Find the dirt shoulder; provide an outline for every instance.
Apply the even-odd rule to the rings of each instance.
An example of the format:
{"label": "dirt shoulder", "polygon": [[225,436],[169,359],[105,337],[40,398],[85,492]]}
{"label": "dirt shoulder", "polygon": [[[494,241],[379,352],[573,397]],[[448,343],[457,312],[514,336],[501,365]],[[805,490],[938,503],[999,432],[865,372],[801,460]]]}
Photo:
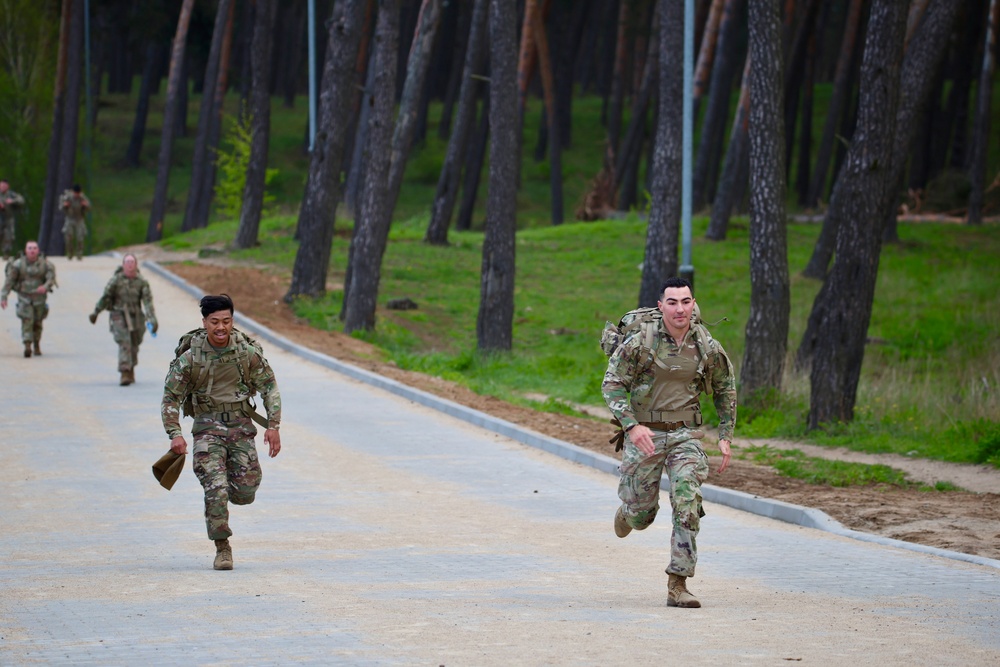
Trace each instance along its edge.
{"label": "dirt shoulder", "polygon": [[[924,492],[879,486],[840,488],[818,485],[779,476],[773,469],[737,459],[723,475],[712,474],[710,484],[822,510],[849,528],[898,539],[1000,560],[1000,493],[946,492]],[[463,387],[438,378],[403,370],[384,360],[379,349],[339,332],[318,331],[296,317],[282,299],[290,279],[263,268],[235,265],[222,257],[195,264],[171,264],[170,270],[208,293],[226,293],[232,296],[240,311],[266,326],[303,345],[371,371],[542,433],[613,457],[617,456],[608,441],[613,428],[603,421],[540,412],[476,394]],[[967,466],[973,476],[985,480],[986,488],[1000,489],[1000,471]],[[142,247],[128,248],[142,259],[147,258],[166,263],[180,259]],[[920,461],[930,482],[947,478],[938,472],[952,467],[938,462]],[[858,454],[812,447],[807,454],[848,460]],[[737,438],[734,449],[758,444]],[[773,445],[809,448],[800,444],[768,442]],[[713,471],[720,461],[712,456]],[[893,466],[884,456],[879,461]]]}

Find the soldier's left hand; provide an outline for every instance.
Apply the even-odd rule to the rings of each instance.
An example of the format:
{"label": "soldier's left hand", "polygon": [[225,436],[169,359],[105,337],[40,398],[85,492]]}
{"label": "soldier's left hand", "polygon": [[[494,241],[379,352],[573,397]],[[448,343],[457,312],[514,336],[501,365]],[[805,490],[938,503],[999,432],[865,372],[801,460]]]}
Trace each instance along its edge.
{"label": "soldier's left hand", "polygon": [[41,285],[34,291],[38,294],[43,294],[47,292],[47,288],[43,285]]}
{"label": "soldier's left hand", "polygon": [[280,436],[278,429],[273,428],[269,428],[265,430],[264,438],[264,442],[269,445],[269,456],[273,458],[281,451]]}
{"label": "soldier's left hand", "polygon": [[731,452],[730,441],[722,439],[720,439],[718,444],[722,454],[723,460],[717,472],[720,473],[724,472],[727,468],[731,459]]}

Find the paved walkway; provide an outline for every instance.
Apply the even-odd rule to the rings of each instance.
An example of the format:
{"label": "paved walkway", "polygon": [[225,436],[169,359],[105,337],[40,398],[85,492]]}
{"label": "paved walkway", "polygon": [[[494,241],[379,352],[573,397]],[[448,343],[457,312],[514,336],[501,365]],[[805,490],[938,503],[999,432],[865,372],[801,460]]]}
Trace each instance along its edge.
{"label": "paved walkway", "polygon": [[233,508],[235,571],[212,571],[213,545],[205,538],[200,485],[188,469],[170,493],[157,486],[148,467],[168,446],[157,416],[161,382],[178,336],[200,322],[194,298],[149,272],[162,330],[142,347],[135,386],[119,388],[106,313],[93,327],[85,319],[117,262],[109,257],[57,263],[61,287],[51,298],[42,358],[23,359],[12,309],[0,314],[1,430],[0,462],[0,664],[195,664],[496,665],[672,663],[776,665],[794,661],[819,665],[1000,665],[1000,570],[783,523],[710,503],[702,526],[699,574],[690,584],[706,606],[696,611],[665,607],[668,522],[619,541],[612,532],[617,480],[613,475],[557,457],[355,380],[272,346],[267,347],[286,405],[281,456],[263,461],[264,480],[255,505]]}

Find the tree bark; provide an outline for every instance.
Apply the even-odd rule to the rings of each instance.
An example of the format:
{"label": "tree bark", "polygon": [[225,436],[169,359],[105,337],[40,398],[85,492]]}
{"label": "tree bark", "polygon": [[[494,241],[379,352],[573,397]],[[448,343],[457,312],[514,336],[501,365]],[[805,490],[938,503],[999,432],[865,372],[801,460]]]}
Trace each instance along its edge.
{"label": "tree bark", "polygon": [[1000,26],[1000,4],[995,0],[990,0],[990,9],[987,18],[986,33],[977,102],[977,110],[973,135],[969,175],[971,190],[969,197],[967,222],[971,225],[981,225],[990,131],[990,111],[992,95],[992,82],[995,66],[996,34]]}
{"label": "tree bark", "polygon": [[461,203],[456,221],[456,229],[464,231],[472,227],[474,209],[477,198],[481,176],[489,141],[489,89],[485,86],[483,96],[483,102],[478,125],[468,145],[463,176]]}
{"label": "tree bark", "polygon": [[470,128],[474,120],[477,80],[474,75],[479,68],[486,45],[486,31],[489,0],[474,0],[473,14],[463,73],[455,126],[449,141],[432,208],[429,224],[424,241],[434,245],[447,245],[449,228],[458,191],[462,166],[461,162]]}
{"label": "tree bark", "polygon": [[720,151],[729,110],[732,81],[737,65],[737,40],[741,23],[741,18],[746,0],[726,0],[711,80],[708,104],[702,126],[692,180],[692,210],[697,211],[704,207],[709,198],[710,186],[715,180],[714,172],[718,169]]}
{"label": "tree bark", "polygon": [[366,164],[368,136],[370,125],[369,121],[372,108],[362,102],[368,100],[375,83],[376,71],[374,67],[375,53],[374,48],[369,55],[369,61],[365,77],[364,91],[361,98],[360,111],[357,119],[352,147],[352,155],[346,177],[344,196],[345,212],[348,217],[357,217]]}
{"label": "tree bark", "polygon": [[810,407],[808,427],[814,429],[831,422],[848,422],[853,419],[856,395],[874,296],[882,238],[882,222],[892,202],[890,194],[890,171],[900,89],[900,73],[907,12],[906,4],[897,0],[873,0],[861,72],[858,123],[844,166],[838,179],[827,215],[840,217],[834,263],[824,288],[814,303],[811,318],[817,324],[814,340],[804,339],[803,345],[814,346],[812,358]]}
{"label": "tree bark", "polygon": [[745,332],[745,349],[741,371],[741,392],[752,397],[768,390],[780,391],[786,358],[790,305],[790,293],[787,254],[785,203],[786,191],[782,119],[783,87],[779,11],[779,0],[750,2],[749,23],[750,94],[753,102],[749,110],[750,204],[750,229],[749,234],[751,291],[750,310]]}
{"label": "tree bark", "polygon": [[491,73],[490,96],[490,165],[486,220],[482,253],[481,294],[477,320],[477,347],[480,352],[489,353],[511,350],[514,304],[516,207],[519,160],[516,57],[517,53],[516,16],[514,5],[508,0],[490,0],[489,28]]}
{"label": "tree bark", "polygon": [[158,82],[163,63],[165,49],[162,44],[151,42],[146,48],[146,62],[144,67],[134,121],[129,142],[124,159],[125,166],[134,167],[139,167],[146,129],[150,98],[158,86]]}
{"label": "tree bark", "polygon": [[458,27],[455,36],[454,52],[449,60],[449,76],[438,127],[438,137],[443,140],[448,138],[450,134],[454,107],[458,98],[460,86],[463,80],[462,76],[471,27],[472,7],[474,3],[470,2],[460,2],[454,11],[458,11]]}
{"label": "tree bark", "polygon": [[850,98],[854,68],[854,56],[856,49],[856,44],[860,29],[862,9],[865,0],[850,0],[843,36],[837,62],[831,100],[829,104],[805,207],[815,208],[824,192],[833,151],[837,125],[845,111]]}
{"label": "tree bark", "polygon": [[178,108],[178,90],[181,84],[181,74],[183,67],[186,39],[194,0],[183,0],[172,48],[158,165],[157,175],[146,238],[147,243],[158,241],[162,238],[168,191],[170,165]]}
{"label": "tree bark", "polygon": [[374,88],[367,93],[368,99],[364,102],[371,110],[365,173],[359,212],[355,222],[356,231],[349,256],[351,278],[349,285],[345,283],[344,308],[344,331],[374,330],[382,260],[386,246],[392,213],[389,197],[390,148],[392,140],[396,85],[397,60],[397,41],[399,37],[399,0],[380,0],[375,39]]}
{"label": "tree bark", "polygon": [[608,144],[616,160],[618,155],[627,75],[626,64],[628,49],[627,30],[629,21],[630,9],[633,3],[628,0],[620,0],[617,28],[617,36],[615,46],[610,95],[611,99],[607,119]]}
{"label": "tree bark", "polygon": [[675,0],[658,0],[657,11],[659,15],[660,33],[658,53],[658,67],[659,105],[653,161],[652,197],[638,300],[639,307],[654,306],[662,295],[662,284],[666,279],[678,275],[678,245],[681,205],[681,177],[683,94],[683,70],[675,64],[683,61],[684,4]]}
{"label": "tree bark", "polygon": [[[811,153],[813,130],[814,89],[817,60],[817,53],[821,31],[817,29],[813,31],[809,41],[802,92],[801,105],[801,126],[798,145],[799,151],[796,179],[797,202],[800,207],[804,207],[807,200],[810,180]],[[824,17],[820,17],[818,25],[822,26],[825,22]]]}
{"label": "tree bark", "polygon": [[551,221],[553,225],[560,225],[564,222],[562,179],[562,165],[561,161],[562,145],[559,116],[557,105],[557,94],[553,74],[553,65],[550,57],[546,32],[541,13],[537,11],[532,17],[534,39],[537,50],[539,69],[543,85],[545,107],[549,130],[548,135],[551,205]]}
{"label": "tree bark", "polygon": [[406,76],[392,141],[388,196],[390,212],[395,208],[403,178],[406,163],[412,144],[420,102],[427,86],[426,81],[431,54],[440,21],[442,0],[423,0],[417,22],[416,31],[406,65]]}
{"label": "tree bark", "polygon": [[694,73],[693,112],[695,118],[697,118],[701,102],[708,89],[718,40],[720,23],[725,0],[712,0],[710,9],[705,26]]}
{"label": "tree bark", "polygon": [[749,145],[748,132],[750,92],[750,75],[751,59],[748,54],[745,64],[740,96],[731,132],[720,184],[713,202],[709,225],[706,231],[706,239],[720,241],[726,238],[730,218],[745,188],[741,186],[741,179],[748,173],[743,164],[749,160]]}
{"label": "tree bark", "polygon": [[203,190],[206,181],[204,173],[209,167],[208,161],[213,158],[209,152],[209,138],[211,125],[213,121],[215,97],[214,92],[220,66],[222,47],[232,0],[219,0],[205,72],[202,90],[197,132],[195,139],[191,179],[181,231],[188,231],[205,226],[196,218],[203,198],[209,195]]}
{"label": "tree bark", "polygon": [[820,2],[816,0],[805,0],[806,2],[786,59],[788,66],[785,72],[784,85],[785,95],[783,112],[785,117],[784,129],[785,135],[785,160],[786,170],[790,168],[794,148],[797,113],[799,106],[799,95],[802,90],[806,67],[808,45],[811,37],[815,31]]}
{"label": "tree bark", "polygon": [[41,219],[38,240],[41,249],[44,253],[49,253],[49,242],[55,223],[57,203],[59,194],[58,185],[58,166],[61,152],[63,120],[66,107],[66,83],[72,25],[74,0],[63,0],[62,4],[56,72],[54,89],[52,130],[49,141],[44,198],[42,204]]}
{"label": "tree bark", "polygon": [[238,229],[234,242],[235,248],[250,248],[257,244],[259,228],[265,194],[270,126],[270,98],[268,86],[272,62],[273,34],[278,0],[256,0],[250,50],[251,70],[251,85],[248,100],[248,110],[251,127],[250,157],[247,169]]}
{"label": "tree bark", "polygon": [[346,138],[355,90],[357,53],[361,38],[363,18],[367,0],[338,0],[332,18],[328,23],[329,37],[318,107],[318,122],[315,142],[310,161],[309,175],[299,214],[298,225],[299,247],[297,251],[290,285],[286,300],[302,295],[317,296],[325,293],[337,205],[341,196],[341,174]]}

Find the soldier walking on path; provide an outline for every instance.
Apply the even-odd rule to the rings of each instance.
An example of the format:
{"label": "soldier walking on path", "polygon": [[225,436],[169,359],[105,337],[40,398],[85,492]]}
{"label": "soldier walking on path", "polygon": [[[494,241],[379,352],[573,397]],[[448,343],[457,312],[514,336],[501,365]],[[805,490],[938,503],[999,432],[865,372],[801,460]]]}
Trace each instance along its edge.
{"label": "soldier walking on path", "polygon": [[147,321],[150,325],[150,332],[155,335],[158,329],[151,291],[148,282],[139,274],[137,259],[133,254],[127,254],[109,281],[89,318],[92,324],[96,323],[97,317],[102,310],[109,310],[109,328],[118,346],[118,369],[120,373],[120,386],[126,386],[135,382],[134,368],[138,361],[138,351],[144,337]]}
{"label": "soldier walking on path", "polygon": [[0,179],[0,251],[5,260],[14,256],[15,228],[16,214],[25,204],[24,197],[10,189],[9,182],[5,179]]}
{"label": "soldier walking on path", "polygon": [[30,358],[33,352],[36,356],[41,356],[40,342],[44,320],[48,315],[47,294],[56,287],[55,269],[51,262],[41,255],[37,241],[27,241],[23,255],[9,262],[6,267],[6,279],[0,295],[0,308],[6,309],[8,294],[14,290],[18,295],[16,313],[22,322],[22,340],[24,344],[24,357]]}
{"label": "soldier walking on path", "polygon": [[697,559],[696,539],[703,514],[701,486],[709,474],[708,459],[702,447],[700,393],[712,394],[720,421],[718,444],[724,458],[718,472],[722,473],[729,464],[737,403],[734,369],[725,351],[702,324],[692,321],[696,306],[690,283],[678,277],[666,280],[657,307],[662,316],[646,323],[656,329],[639,328],[627,335],[611,356],[602,387],[604,399],[625,433],[619,492],[622,503],[614,517],[615,534],[622,539],[633,530],[643,530],[653,523],[659,508],[660,483],[663,472],[667,472],[673,524],[670,561],[668,568],[668,606],[701,607],[699,600],[686,589],[686,579],[694,576]]}
{"label": "soldier walking on path", "polygon": [[[280,396],[274,375],[258,343],[233,327],[233,301],[226,295],[204,296],[200,303],[204,328],[194,330],[181,338],[165,381],[161,409],[162,421],[174,453],[187,454],[187,446],[179,422],[182,406],[185,415],[193,416],[193,470],[204,488],[206,521],[209,539],[216,541],[215,570],[233,570],[228,503],[245,505],[253,502],[263,476],[254,442],[257,431],[252,420],[265,427],[264,441],[272,458],[281,451],[279,428],[281,416]],[[256,411],[251,399],[258,392],[268,415],[266,422]]]}
{"label": "soldier walking on path", "polygon": [[71,189],[63,192],[59,199],[60,208],[66,214],[63,229],[66,257],[70,259],[75,258],[82,260],[84,248],[84,243],[87,232],[85,215],[91,208],[90,200],[83,194],[80,184],[74,184]]}

